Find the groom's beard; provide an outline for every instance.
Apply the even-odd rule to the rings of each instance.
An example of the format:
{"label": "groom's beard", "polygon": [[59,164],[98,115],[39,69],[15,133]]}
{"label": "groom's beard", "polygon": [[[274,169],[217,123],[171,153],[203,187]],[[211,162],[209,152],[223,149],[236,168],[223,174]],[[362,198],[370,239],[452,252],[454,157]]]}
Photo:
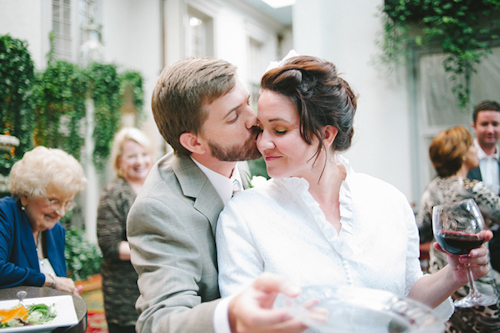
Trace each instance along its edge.
{"label": "groom's beard", "polygon": [[212,156],[216,158],[221,161],[242,161],[258,159],[262,156],[258,150],[256,144],[256,137],[260,131],[257,127],[254,128],[252,136],[241,146],[234,145],[230,146],[223,146],[213,141],[209,141],[208,144],[211,151]]}

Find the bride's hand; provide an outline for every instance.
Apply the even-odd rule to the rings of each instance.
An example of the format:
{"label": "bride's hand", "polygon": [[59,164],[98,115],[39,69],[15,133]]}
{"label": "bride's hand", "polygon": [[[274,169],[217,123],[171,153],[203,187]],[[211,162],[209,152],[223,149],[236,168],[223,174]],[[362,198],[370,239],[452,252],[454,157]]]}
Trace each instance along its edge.
{"label": "bride's hand", "polygon": [[[487,248],[484,244],[480,247],[472,250],[467,255],[454,255],[449,253],[442,249],[436,241],[433,245],[435,249],[446,254],[448,258],[448,264],[453,268],[455,280],[464,286],[468,281],[466,267],[468,264],[473,275],[473,279],[475,280],[484,276],[490,271],[489,258],[489,252]],[[483,235],[485,244],[493,237],[492,231],[486,230],[479,233]]]}

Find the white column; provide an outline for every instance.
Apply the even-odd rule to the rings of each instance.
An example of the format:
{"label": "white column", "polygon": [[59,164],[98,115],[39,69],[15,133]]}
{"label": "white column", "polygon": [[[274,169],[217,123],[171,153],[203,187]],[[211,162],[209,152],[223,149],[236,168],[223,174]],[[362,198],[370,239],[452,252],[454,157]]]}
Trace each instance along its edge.
{"label": "white column", "polygon": [[94,107],[94,102],[90,97],[86,101],[86,121],[87,123],[85,137],[85,154],[84,163],[85,173],[88,180],[88,184],[87,188],[84,192],[85,202],[83,209],[86,236],[89,242],[93,243],[97,243],[96,227],[97,215],[97,211],[99,199],[98,180],[96,170],[93,161],[93,156],[94,140],[92,136],[94,128],[94,120],[93,116],[95,108]]}
{"label": "white column", "polygon": [[186,4],[184,0],[165,0],[164,12],[165,14],[163,18],[165,23],[164,27],[165,41],[163,45],[165,49],[164,50],[166,56],[165,65],[170,65],[179,60],[183,59],[185,55],[185,34],[184,21],[186,13]]}

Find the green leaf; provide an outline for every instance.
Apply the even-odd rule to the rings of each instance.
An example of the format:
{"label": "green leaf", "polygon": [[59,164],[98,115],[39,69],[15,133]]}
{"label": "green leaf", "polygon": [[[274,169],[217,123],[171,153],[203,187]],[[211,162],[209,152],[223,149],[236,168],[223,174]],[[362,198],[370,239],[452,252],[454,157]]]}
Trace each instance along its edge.
{"label": "green leaf", "polygon": [[418,46],[422,46],[423,43],[422,38],[420,35],[417,35],[415,38],[415,42]]}

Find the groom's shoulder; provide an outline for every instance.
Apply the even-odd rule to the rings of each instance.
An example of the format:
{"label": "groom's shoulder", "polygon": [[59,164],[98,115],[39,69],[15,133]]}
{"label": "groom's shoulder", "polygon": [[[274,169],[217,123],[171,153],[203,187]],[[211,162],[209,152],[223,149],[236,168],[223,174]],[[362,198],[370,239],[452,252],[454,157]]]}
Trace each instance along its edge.
{"label": "groom's shoulder", "polygon": [[168,153],[161,158],[154,164],[149,173],[144,185],[147,186],[151,186],[152,184],[156,184],[162,181],[169,181],[171,176],[175,175],[173,168],[173,166],[178,158],[174,153]]}
{"label": "groom's shoulder", "polygon": [[143,197],[148,197],[160,195],[161,196],[170,196],[181,195],[181,191],[179,181],[176,174],[176,165],[182,164],[180,157],[172,153],[168,153],[156,162],[150,171],[145,181],[142,189],[138,198]]}

